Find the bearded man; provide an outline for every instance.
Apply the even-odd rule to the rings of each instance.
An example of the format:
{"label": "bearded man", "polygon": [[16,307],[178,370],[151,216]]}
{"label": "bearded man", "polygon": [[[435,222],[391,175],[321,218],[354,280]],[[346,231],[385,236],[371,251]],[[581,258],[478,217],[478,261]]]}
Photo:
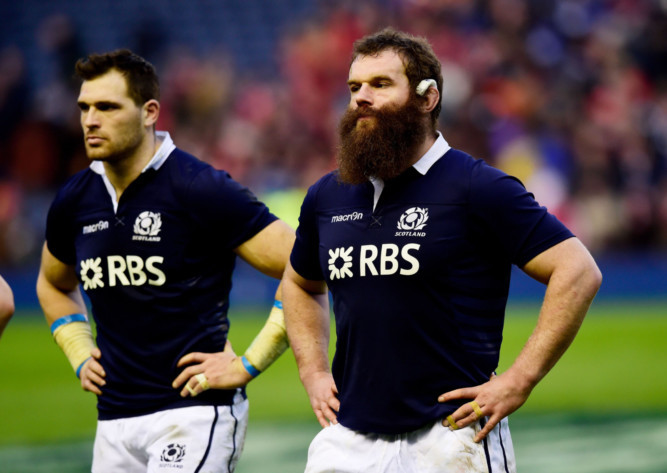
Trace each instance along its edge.
{"label": "bearded man", "polygon": [[[306,472],[515,472],[516,467],[507,416],[518,409],[571,343],[601,283],[600,271],[583,244],[514,178],[450,146],[437,130],[442,82],[441,66],[427,41],[390,28],[356,41],[349,74],[350,103],[340,125],[339,169],[314,183],[303,202],[296,242],[283,278],[283,296],[287,332],[311,406],[324,429],[311,441]],[[515,362],[504,372],[496,375],[512,264],[547,286],[535,330]],[[328,358],[329,314],[327,289],[331,291],[337,334],[336,350],[331,371]]]}

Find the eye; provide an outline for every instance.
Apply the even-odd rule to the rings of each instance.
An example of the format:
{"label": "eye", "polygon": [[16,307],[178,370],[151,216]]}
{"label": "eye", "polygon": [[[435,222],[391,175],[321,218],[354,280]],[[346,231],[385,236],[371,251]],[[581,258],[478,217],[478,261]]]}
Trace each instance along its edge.
{"label": "eye", "polygon": [[355,92],[359,90],[360,88],[361,87],[357,84],[350,84],[349,88],[350,92]]}
{"label": "eye", "polygon": [[78,103],[78,106],[79,108],[82,112],[90,110],[89,109],[89,105],[84,103]]}

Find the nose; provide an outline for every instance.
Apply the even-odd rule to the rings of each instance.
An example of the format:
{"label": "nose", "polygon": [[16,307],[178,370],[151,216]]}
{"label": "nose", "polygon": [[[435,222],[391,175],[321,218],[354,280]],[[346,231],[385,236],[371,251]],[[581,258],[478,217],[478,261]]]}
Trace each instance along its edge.
{"label": "nose", "polygon": [[372,89],[369,84],[364,83],[360,87],[354,94],[353,98],[355,103],[356,103],[357,107],[361,107],[366,105],[369,106],[373,104],[373,96]]}
{"label": "nose", "polygon": [[81,120],[83,125],[87,128],[94,128],[99,126],[99,122],[98,117],[94,109],[92,107],[87,110],[82,112]]}

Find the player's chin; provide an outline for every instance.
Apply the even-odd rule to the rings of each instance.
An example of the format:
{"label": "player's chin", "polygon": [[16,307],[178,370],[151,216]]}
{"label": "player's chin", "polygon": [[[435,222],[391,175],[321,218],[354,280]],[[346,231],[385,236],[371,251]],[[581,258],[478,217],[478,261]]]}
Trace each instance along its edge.
{"label": "player's chin", "polygon": [[376,118],[373,116],[362,116],[357,120],[356,125],[356,130],[360,131],[362,130],[366,130],[375,128],[376,124]]}
{"label": "player's chin", "polygon": [[91,160],[96,161],[105,161],[109,160],[109,153],[104,150],[97,147],[88,147],[87,145],[86,150],[87,157]]}

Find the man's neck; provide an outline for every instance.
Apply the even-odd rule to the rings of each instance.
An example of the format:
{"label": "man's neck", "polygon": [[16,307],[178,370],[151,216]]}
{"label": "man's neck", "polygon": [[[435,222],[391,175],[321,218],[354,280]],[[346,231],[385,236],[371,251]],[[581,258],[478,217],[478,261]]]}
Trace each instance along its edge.
{"label": "man's neck", "polygon": [[420,160],[429,150],[435,142],[437,138],[437,134],[435,135],[429,132],[422,143],[417,150],[416,154],[410,164],[411,167]]}
{"label": "man's neck", "polygon": [[147,136],[141,145],[130,155],[125,158],[115,161],[104,161],[103,163],[106,175],[115,190],[117,201],[119,201],[122,194],[127,188],[141,173],[151,160],[161,145],[162,140],[153,133]]}

